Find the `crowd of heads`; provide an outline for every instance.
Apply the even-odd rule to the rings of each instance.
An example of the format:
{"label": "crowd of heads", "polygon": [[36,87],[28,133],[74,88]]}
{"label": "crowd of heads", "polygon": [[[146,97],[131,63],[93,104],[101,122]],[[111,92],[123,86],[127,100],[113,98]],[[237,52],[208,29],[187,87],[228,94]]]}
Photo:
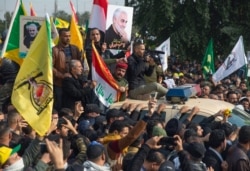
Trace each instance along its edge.
{"label": "crowd of heads", "polygon": [[[144,168],[147,170],[163,170],[167,168],[174,170],[192,168],[196,164],[204,170],[210,167],[214,167],[210,162],[208,151],[212,149],[217,151],[220,155],[223,161],[229,161],[230,157],[228,149],[235,144],[239,144],[249,150],[250,138],[249,126],[244,126],[240,128],[235,125],[228,122],[228,116],[218,113],[208,119],[204,119],[200,122],[196,122],[192,120],[199,111],[198,107],[191,109],[186,105],[180,109],[181,115],[188,115],[189,117],[183,121],[177,118],[173,118],[166,122],[162,118],[161,113],[164,109],[156,105],[149,105],[129,103],[125,103],[117,109],[115,108],[110,109],[104,114],[96,104],[87,104],[85,108],[78,101],[79,105],[73,110],[64,107],[59,111],[53,110],[51,130],[47,136],[45,143],[40,142],[38,153],[40,157],[36,157],[36,162],[43,159],[43,155],[51,152],[47,149],[48,141],[59,144],[62,139],[62,157],[64,164],[73,165],[79,154],[82,154],[81,163],[76,165],[83,168],[94,167],[93,162],[103,169],[114,170],[119,165],[120,169],[125,171],[134,168]],[[7,115],[0,114],[5,117],[1,117],[0,134],[1,145],[0,150],[0,166],[4,169],[18,163],[25,158],[25,153],[38,136],[34,130],[30,126],[10,104]],[[151,110],[152,106],[154,112],[149,115],[145,115],[145,110]],[[144,160],[138,167],[136,163],[138,157]],[[113,152],[121,158],[112,158]],[[122,144],[130,140],[127,146],[123,147]],[[226,117],[221,121],[217,120],[217,117]],[[47,167],[52,167],[56,164],[50,163]],[[142,150],[145,156],[140,156]],[[154,99],[151,103],[157,103]],[[228,164],[222,167],[228,168]],[[30,168],[36,165],[29,165]]]}

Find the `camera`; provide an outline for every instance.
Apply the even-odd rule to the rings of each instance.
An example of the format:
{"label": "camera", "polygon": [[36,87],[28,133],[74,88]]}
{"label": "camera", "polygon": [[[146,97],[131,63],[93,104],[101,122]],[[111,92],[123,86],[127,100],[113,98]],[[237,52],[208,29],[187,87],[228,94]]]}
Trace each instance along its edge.
{"label": "camera", "polygon": [[145,57],[148,56],[154,60],[154,61],[157,65],[161,65],[160,54],[164,54],[164,52],[162,51],[153,50],[149,50],[145,53]]}
{"label": "camera", "polygon": [[158,143],[158,145],[163,145],[172,146],[170,145],[175,146],[176,144],[176,142],[174,142],[178,139],[177,138],[171,137],[164,137],[160,139]]}

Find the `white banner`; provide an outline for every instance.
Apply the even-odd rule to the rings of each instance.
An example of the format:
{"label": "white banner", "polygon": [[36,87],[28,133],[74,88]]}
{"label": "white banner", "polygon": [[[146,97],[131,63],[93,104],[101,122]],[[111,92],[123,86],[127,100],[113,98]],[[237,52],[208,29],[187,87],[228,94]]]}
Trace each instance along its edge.
{"label": "white banner", "polygon": [[223,79],[231,74],[235,71],[237,70],[248,63],[247,62],[246,56],[244,51],[243,38],[241,35],[238,41],[234,47],[232,51],[229,55],[224,62],[216,72],[214,73],[213,78],[214,81],[217,82]]}
{"label": "white banner", "polygon": [[156,50],[161,51],[165,52],[163,53],[165,54],[159,54],[162,66],[163,72],[165,72],[168,67],[168,56],[170,56],[170,38],[167,39],[167,40],[163,42],[160,46],[156,47]]}

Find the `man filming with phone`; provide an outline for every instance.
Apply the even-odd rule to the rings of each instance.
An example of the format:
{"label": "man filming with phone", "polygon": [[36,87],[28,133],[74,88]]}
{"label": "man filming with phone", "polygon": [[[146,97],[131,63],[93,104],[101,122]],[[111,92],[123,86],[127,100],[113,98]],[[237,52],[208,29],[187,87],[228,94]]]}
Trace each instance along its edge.
{"label": "man filming with phone", "polygon": [[152,59],[147,62],[145,62],[144,57],[145,50],[145,46],[144,41],[140,38],[138,38],[134,40],[133,49],[133,53],[128,59],[127,79],[129,84],[129,97],[133,99],[142,100],[149,100],[150,96],[150,93],[154,92],[158,93],[156,98],[158,99],[166,95],[167,91],[167,89],[160,84],[156,82],[157,81],[147,84],[145,82],[144,76],[147,75],[147,76],[151,76],[153,72],[156,65],[155,61]]}

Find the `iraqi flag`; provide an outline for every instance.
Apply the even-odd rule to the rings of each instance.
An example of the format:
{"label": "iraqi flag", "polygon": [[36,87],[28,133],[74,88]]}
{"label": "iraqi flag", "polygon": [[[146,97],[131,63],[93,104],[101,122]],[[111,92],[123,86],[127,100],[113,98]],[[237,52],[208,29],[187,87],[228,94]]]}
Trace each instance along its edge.
{"label": "iraqi flag", "polygon": [[106,0],[94,0],[91,14],[89,24],[89,28],[98,28],[100,31],[105,32],[106,28],[106,24],[107,12],[108,1]]}
{"label": "iraqi flag", "polygon": [[247,61],[246,56],[244,50],[243,38],[241,35],[238,41],[234,47],[232,51],[221,66],[220,67],[213,75],[213,79],[216,83],[217,82],[223,79],[231,74],[235,71],[247,64]]}
{"label": "iraqi flag", "polygon": [[93,42],[92,45],[92,80],[94,80],[97,82],[97,86],[96,86],[94,91],[100,101],[107,107],[108,107],[113,103],[117,101],[118,101],[120,95],[119,90],[118,92],[119,87],[103,60],[100,56]]}

